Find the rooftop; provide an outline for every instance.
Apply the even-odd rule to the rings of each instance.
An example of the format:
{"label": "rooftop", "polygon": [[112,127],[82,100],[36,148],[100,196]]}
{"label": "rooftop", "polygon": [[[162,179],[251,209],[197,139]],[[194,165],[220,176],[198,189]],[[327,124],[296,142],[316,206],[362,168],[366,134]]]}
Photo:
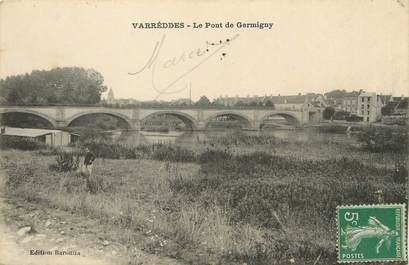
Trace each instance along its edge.
{"label": "rooftop", "polygon": [[31,137],[37,137],[53,133],[62,132],[64,131],[59,130],[42,129],[26,128],[19,128],[9,127],[5,127],[5,133],[1,134],[3,135],[12,136]]}

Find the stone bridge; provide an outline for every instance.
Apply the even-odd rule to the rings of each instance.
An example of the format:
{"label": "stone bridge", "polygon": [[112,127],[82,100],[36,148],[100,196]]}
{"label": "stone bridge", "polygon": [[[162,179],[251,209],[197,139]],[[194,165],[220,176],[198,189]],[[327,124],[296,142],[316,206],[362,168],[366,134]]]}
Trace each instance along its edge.
{"label": "stone bridge", "polygon": [[139,130],[142,123],[154,115],[163,114],[168,114],[179,118],[188,126],[195,130],[202,130],[206,129],[209,122],[218,117],[228,115],[242,122],[245,129],[255,130],[259,130],[263,122],[269,117],[275,115],[283,117],[293,125],[298,126],[317,120],[319,115],[316,110],[307,109],[303,110],[285,110],[263,109],[228,109],[206,108],[120,108],[98,107],[62,106],[0,106],[0,114],[9,113],[29,113],[40,117],[50,122],[56,128],[64,128],[69,126],[74,120],[85,115],[94,114],[107,114],[123,120],[127,123],[130,129]]}

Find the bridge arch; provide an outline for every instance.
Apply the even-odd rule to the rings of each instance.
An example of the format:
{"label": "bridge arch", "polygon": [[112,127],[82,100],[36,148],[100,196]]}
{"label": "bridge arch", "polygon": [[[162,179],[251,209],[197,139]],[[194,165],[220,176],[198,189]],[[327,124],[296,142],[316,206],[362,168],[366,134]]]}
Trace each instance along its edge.
{"label": "bridge arch", "polygon": [[134,129],[135,126],[129,117],[120,113],[114,111],[100,110],[86,110],[88,111],[81,112],[74,115],[66,119],[66,127],[67,127],[75,120],[81,117],[88,115],[100,114],[104,114],[112,116],[120,119],[126,122],[126,123],[130,129]]}
{"label": "bridge arch", "polygon": [[0,115],[10,113],[23,113],[29,114],[40,117],[41,118],[47,121],[51,124],[53,128],[56,128],[57,126],[57,121],[53,118],[40,112],[34,110],[16,109],[1,109],[0,111]]}
{"label": "bridge arch", "polygon": [[204,124],[204,128],[207,129],[212,120],[214,120],[222,116],[229,116],[234,118],[244,124],[244,128],[252,128],[252,125],[251,118],[246,116],[246,115],[236,112],[232,111],[222,111],[212,115],[205,120]]}
{"label": "bridge arch", "polygon": [[180,119],[185,125],[190,127],[192,130],[196,130],[198,127],[197,120],[189,114],[178,111],[166,110],[162,111],[156,111],[152,113],[149,114],[141,119],[141,124],[145,123],[146,121],[155,116],[160,115],[170,115]]}
{"label": "bridge arch", "polygon": [[287,122],[289,126],[293,126],[296,127],[300,126],[301,123],[298,117],[294,114],[290,112],[277,111],[273,111],[264,115],[260,120],[260,128],[257,129],[262,129],[263,126],[267,124],[265,122],[271,117],[278,116],[284,118]]}

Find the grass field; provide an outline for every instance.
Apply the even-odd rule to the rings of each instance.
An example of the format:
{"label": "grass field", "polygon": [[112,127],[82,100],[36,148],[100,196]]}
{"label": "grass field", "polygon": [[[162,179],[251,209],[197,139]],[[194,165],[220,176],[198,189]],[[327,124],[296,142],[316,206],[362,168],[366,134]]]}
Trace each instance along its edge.
{"label": "grass field", "polygon": [[336,236],[335,209],[337,205],[348,204],[377,203],[375,192],[382,189],[385,202],[405,202],[406,183],[397,177],[392,165],[397,158],[402,159],[402,155],[369,153],[354,147],[331,143],[264,143],[259,140],[245,144],[229,144],[219,149],[213,149],[209,143],[193,148],[194,162],[168,162],[165,156],[131,159],[97,159],[94,168],[98,192],[87,193],[84,179],[75,172],[56,172],[49,169],[55,162],[55,157],[41,155],[36,151],[3,150],[1,161],[9,176],[8,184],[8,196],[27,199],[44,207],[54,207],[99,220],[110,225],[123,228],[123,233],[111,235],[112,239],[126,245],[136,244],[134,238],[144,234],[142,245],[145,251],[172,257],[195,264],[334,264],[336,260]]}

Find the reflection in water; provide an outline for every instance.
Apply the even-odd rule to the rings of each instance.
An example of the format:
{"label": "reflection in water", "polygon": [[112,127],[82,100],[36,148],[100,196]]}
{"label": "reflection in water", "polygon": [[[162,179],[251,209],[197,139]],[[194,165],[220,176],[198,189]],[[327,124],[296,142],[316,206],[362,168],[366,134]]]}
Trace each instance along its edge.
{"label": "reflection in water", "polygon": [[[112,137],[114,141],[128,145],[133,145],[157,143],[168,144],[194,144],[207,141],[210,137],[219,136],[226,136],[230,135],[235,131],[229,130],[209,130],[207,131],[171,131],[163,133],[161,132],[135,131],[118,131],[113,133]],[[332,142],[349,143],[353,144],[357,142],[355,137],[351,136],[351,134],[319,133],[315,128],[303,128],[305,129],[289,130],[278,129],[276,130],[250,131],[240,131],[244,134],[249,135],[269,135],[276,138],[293,142],[304,142],[308,141],[319,142]]]}

